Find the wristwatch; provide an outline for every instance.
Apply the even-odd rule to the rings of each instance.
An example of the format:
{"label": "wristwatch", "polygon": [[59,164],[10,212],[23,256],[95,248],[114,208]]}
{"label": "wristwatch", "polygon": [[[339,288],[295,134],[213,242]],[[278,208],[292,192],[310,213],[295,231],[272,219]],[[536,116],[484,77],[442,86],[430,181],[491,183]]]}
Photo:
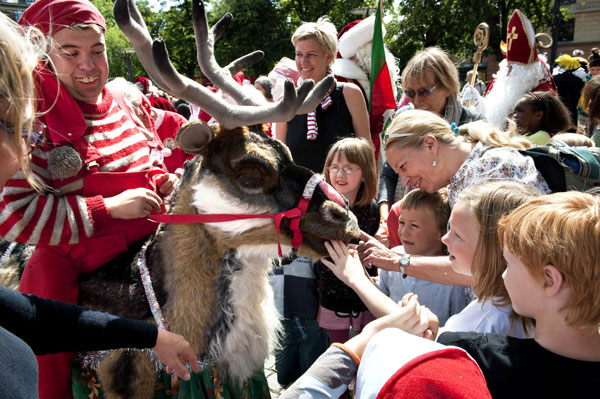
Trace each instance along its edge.
{"label": "wristwatch", "polygon": [[410,265],[410,254],[404,254],[400,256],[399,261],[399,272],[402,273],[402,277],[406,279],[407,275],[404,269]]}

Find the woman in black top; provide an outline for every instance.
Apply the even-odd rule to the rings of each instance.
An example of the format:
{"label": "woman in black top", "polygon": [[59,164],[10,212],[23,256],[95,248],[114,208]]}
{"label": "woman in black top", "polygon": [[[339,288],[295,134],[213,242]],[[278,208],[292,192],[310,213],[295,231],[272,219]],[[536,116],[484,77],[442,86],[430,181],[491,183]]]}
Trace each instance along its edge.
{"label": "woman in black top", "polygon": [[[362,137],[372,145],[366,103],[359,87],[350,83],[337,83],[317,108],[315,112],[297,116],[287,123],[280,123],[276,125],[276,137],[289,147],[296,164],[307,167],[315,172],[321,172],[328,152],[332,145],[341,137]],[[300,81],[310,79],[318,82],[331,73],[330,68],[333,64],[337,51],[337,32],[335,27],[326,17],[322,17],[315,23],[305,23],[297,29],[292,38],[292,42],[295,47],[295,59]]]}

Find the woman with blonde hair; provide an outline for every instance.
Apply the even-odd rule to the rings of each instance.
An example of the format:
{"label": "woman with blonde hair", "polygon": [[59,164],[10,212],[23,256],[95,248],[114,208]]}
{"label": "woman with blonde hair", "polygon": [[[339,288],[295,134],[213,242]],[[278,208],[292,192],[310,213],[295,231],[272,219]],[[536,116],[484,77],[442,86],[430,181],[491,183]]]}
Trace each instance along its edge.
{"label": "woman with blonde hair", "polygon": [[[521,154],[519,150],[527,149],[532,145],[523,138],[515,136],[513,132],[501,132],[483,120],[452,128],[443,118],[426,111],[412,110],[400,114],[391,124],[386,136],[385,153],[390,165],[401,177],[403,184],[433,192],[447,186],[449,206],[453,207],[458,194],[468,187],[490,181],[512,181],[526,184],[537,192],[542,194],[551,192],[548,185],[536,168],[532,158]],[[363,262],[389,270],[399,271],[431,281],[454,285],[471,285],[471,279],[452,272],[448,259],[442,259],[413,257],[408,259],[399,257],[374,239],[365,235],[362,243],[358,248]]]}
{"label": "woman with blonde hair", "polygon": [[[484,118],[484,116],[474,112],[463,106],[460,100],[460,90],[459,73],[445,51],[438,47],[429,47],[419,52],[412,57],[402,72],[403,98],[398,106],[409,104],[398,109],[396,116],[407,110],[415,109],[428,111],[442,118],[448,123],[457,126]],[[385,235],[389,230],[392,247],[397,243],[393,232],[397,231],[396,217],[392,218],[390,225],[386,228],[387,219],[391,206],[399,199],[394,197],[398,183],[398,176],[388,162],[384,163],[381,175],[378,198],[381,216],[380,234]]]}
{"label": "woman with blonde hair", "polygon": [[[340,138],[354,136],[363,138],[372,145],[366,104],[360,88],[354,84],[337,82],[315,111],[296,116],[289,122],[276,124],[276,137],[289,147],[296,164],[307,167],[316,172],[320,172],[323,168],[327,154],[332,145]],[[295,59],[300,81],[310,79],[318,82],[329,74],[337,53],[337,30],[327,17],[320,17],[317,22],[303,23],[292,36],[292,43],[295,48]]]}

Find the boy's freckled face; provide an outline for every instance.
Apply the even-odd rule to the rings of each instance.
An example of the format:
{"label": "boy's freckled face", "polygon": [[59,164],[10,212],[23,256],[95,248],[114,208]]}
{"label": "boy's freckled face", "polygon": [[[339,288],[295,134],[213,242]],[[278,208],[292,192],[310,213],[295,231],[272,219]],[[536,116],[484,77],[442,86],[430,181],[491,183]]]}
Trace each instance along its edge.
{"label": "boy's freckled face", "polygon": [[508,250],[505,245],[503,250],[503,254],[507,264],[507,268],[502,275],[504,283],[510,297],[514,311],[520,315],[535,318],[535,312],[533,307],[537,301],[531,301],[535,298],[534,293],[542,289],[541,283],[536,280],[519,258]]}
{"label": "boy's freckled face", "polygon": [[471,268],[479,237],[479,228],[468,205],[460,201],[455,204],[449,220],[450,229],[446,235],[442,238],[442,242],[447,245],[448,251],[450,254],[451,265],[452,269],[458,273],[466,275],[472,275]]}
{"label": "boy's freckled face", "polygon": [[414,255],[441,255],[443,246],[441,240],[442,232],[438,229],[434,212],[431,208],[402,208],[399,219],[399,226],[398,233],[404,247],[406,253]]}

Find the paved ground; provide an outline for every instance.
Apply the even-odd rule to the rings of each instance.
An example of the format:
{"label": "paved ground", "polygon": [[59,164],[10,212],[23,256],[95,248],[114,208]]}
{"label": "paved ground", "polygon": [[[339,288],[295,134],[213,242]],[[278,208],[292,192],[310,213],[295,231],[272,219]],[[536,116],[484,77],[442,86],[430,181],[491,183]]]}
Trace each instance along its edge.
{"label": "paved ground", "polygon": [[265,372],[268,382],[271,394],[272,399],[277,399],[283,391],[283,390],[277,381],[274,358],[275,357],[271,356],[265,361]]}

